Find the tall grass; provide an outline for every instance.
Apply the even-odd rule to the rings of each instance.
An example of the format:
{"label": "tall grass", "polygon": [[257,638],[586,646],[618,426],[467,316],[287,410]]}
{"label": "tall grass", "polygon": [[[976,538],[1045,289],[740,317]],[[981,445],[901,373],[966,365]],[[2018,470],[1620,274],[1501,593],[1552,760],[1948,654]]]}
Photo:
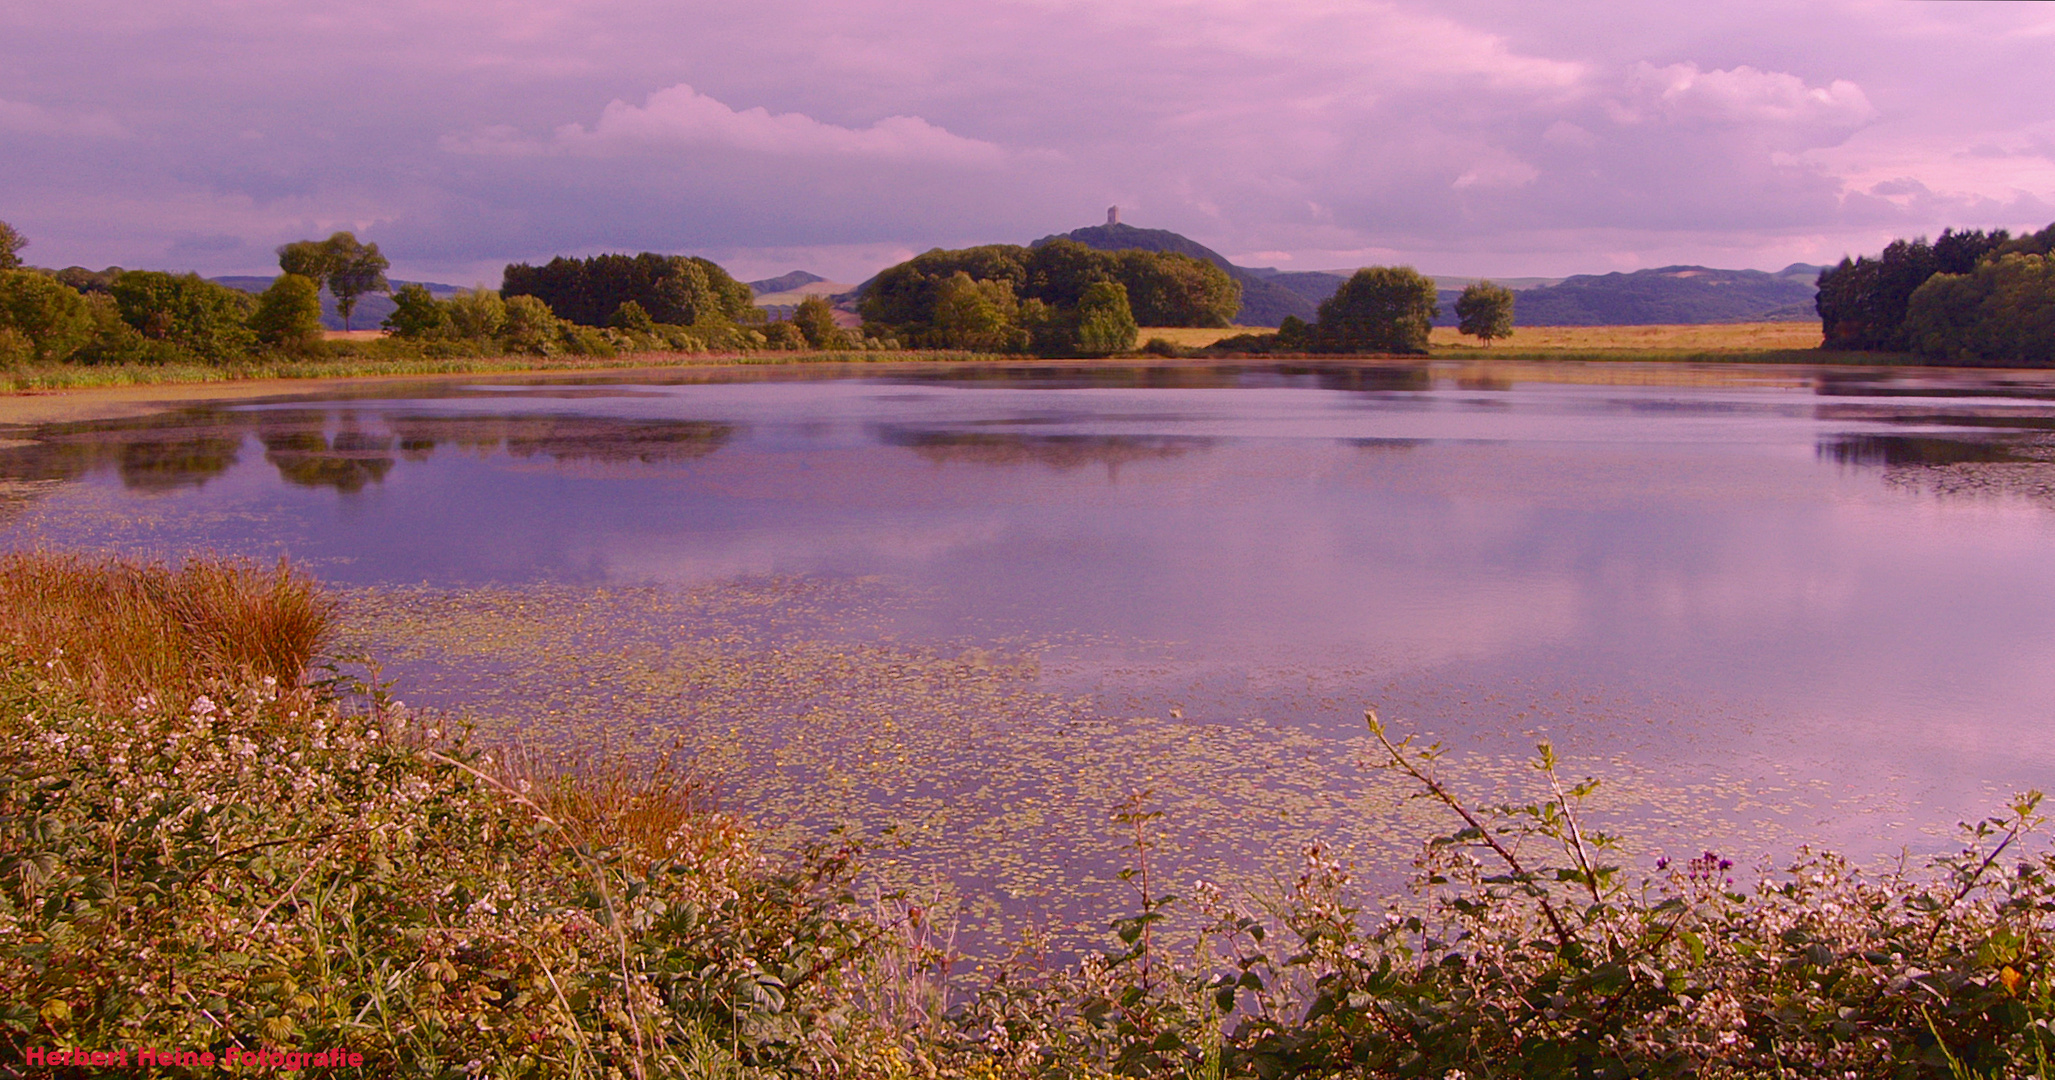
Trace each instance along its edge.
{"label": "tall grass", "polygon": [[191,700],[210,680],[271,680],[284,687],[297,686],[333,630],[334,603],[307,577],[296,574],[282,561],[272,570],[239,560],[190,559],[179,565],[33,551],[0,554],[0,641],[13,642],[24,654],[58,664],[101,704],[126,705],[141,696],[170,693]]}

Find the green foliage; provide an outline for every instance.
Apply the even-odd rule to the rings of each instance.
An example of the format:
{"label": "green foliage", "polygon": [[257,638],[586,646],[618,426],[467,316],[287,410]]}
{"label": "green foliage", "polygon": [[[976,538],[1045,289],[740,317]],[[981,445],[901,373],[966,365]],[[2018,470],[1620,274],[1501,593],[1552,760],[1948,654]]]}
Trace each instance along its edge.
{"label": "green foliage", "polygon": [[1961,364],[2003,364],[2040,367],[2055,366],[2055,258],[2045,255],[2009,253],[1981,263],[1969,274],[1936,274],[1926,280],[1910,297],[1904,325],[1905,342],[1915,351],[1933,360]]}
{"label": "green foliage", "polygon": [[546,303],[533,295],[519,294],[506,298],[503,338],[509,350],[547,356],[560,351],[561,323]]}
{"label": "green foliage", "polygon": [[111,291],[123,320],[146,339],[171,346],[180,353],[204,362],[221,363],[246,355],[256,342],[246,322],[256,303],[245,293],[201,279],[197,274],[176,275],[153,271],[126,271],[116,281]]}
{"label": "green foliage", "polygon": [[4,221],[0,221],[0,270],[12,270],[21,267],[22,262],[18,252],[28,244],[27,239],[12,226]]}
{"label": "green foliage", "polygon": [[28,341],[34,359],[43,363],[66,360],[91,340],[95,326],[91,310],[81,293],[37,271],[0,270],[0,329],[12,329]]}
{"label": "green foliage", "polygon": [[514,263],[506,267],[501,293],[507,300],[523,294],[541,299],[562,319],[584,326],[603,327],[622,303],[637,302],[655,323],[685,326],[754,320],[753,293],[716,264],[703,258],[642,253],[634,256],[611,254],[582,259],[559,257],[540,267]]}
{"label": "green foliage", "polygon": [[607,325],[613,328],[640,334],[654,334],[656,324],[649,314],[638,302],[631,300],[620,304],[609,319]]}
{"label": "green foliage", "polygon": [[1104,356],[1133,349],[1137,334],[1136,322],[1130,310],[1126,289],[1118,282],[1101,280],[1093,282],[1086,287],[1077,306],[1076,350],[1085,356]]}
{"label": "green foliage", "polygon": [[1040,315],[1017,309],[1008,319],[1024,333],[971,335],[981,340],[1013,340],[1013,348],[1057,355],[1078,350],[1079,307],[1094,282],[1118,283],[1126,292],[1130,321],[1157,326],[1226,326],[1240,303],[1240,284],[1208,261],[1170,252],[1097,250],[1072,240],[1057,237],[1030,248],[1004,244],[949,251],[937,248],[884,271],[866,287],[858,309],[874,333],[951,348],[941,343],[968,339],[956,330],[941,330],[936,318],[945,302],[961,305],[965,294],[952,282],[959,273],[977,282],[1004,286],[1016,305],[1037,302],[1044,306]]}
{"label": "green foliage", "polygon": [[1923,238],[1892,241],[1877,258],[1847,259],[1821,274],[1815,303],[1822,320],[1825,349],[1906,351],[1911,347],[1905,324],[1911,297],[1933,274],[1970,274],[1981,260],[2009,244],[2009,233],[2002,229],[1991,232],[1945,230],[1932,245]]}
{"label": "green foliage", "polygon": [[1373,267],[1359,270],[1320,306],[1315,345],[1321,352],[1425,354],[1432,321],[1438,311],[1437,291],[1432,281],[1410,267]]}
{"label": "green foliage", "polygon": [[289,352],[304,354],[319,351],[323,342],[319,285],[311,279],[295,274],[286,273],[280,275],[258,299],[256,309],[249,319],[249,326],[263,344]]}
{"label": "green foliage", "polygon": [[1220,267],[1204,259],[1173,252],[1122,251],[1116,255],[1119,264],[1117,278],[1126,289],[1135,322],[1145,327],[1230,327],[1242,303],[1242,285]]}
{"label": "green foliage", "polygon": [[286,274],[304,277],[326,286],[335,299],[337,310],[348,328],[350,317],[360,297],[366,293],[386,290],[389,286],[385,273],[390,264],[375,244],[363,244],[349,231],[338,231],[323,241],[296,241],[277,248],[281,270]]}
{"label": "green foliage", "polygon": [[806,296],[797,306],[790,320],[801,332],[807,346],[818,349],[837,350],[853,347],[849,336],[835,324],[832,306],[820,296]]}
{"label": "green foliage", "polygon": [[449,306],[436,299],[423,284],[409,283],[392,293],[396,309],[383,321],[383,326],[395,336],[420,340],[431,340],[453,336],[455,332]]}
{"label": "green foliage", "polygon": [[1488,281],[1472,283],[1464,289],[1455,306],[1459,332],[1478,338],[1488,346],[1492,340],[1511,336],[1513,330],[1515,298],[1513,291]]}
{"label": "green foliage", "polygon": [[56,271],[53,276],[58,281],[84,294],[110,294],[114,282],[123,272],[122,268],[113,265],[97,272],[77,265]]}
{"label": "green foliage", "polygon": [[928,328],[921,343],[934,347],[989,352],[1014,352],[1024,350],[1028,343],[1028,332],[1020,323],[1020,306],[1009,279],[977,280],[961,270],[938,285]]}
{"label": "green foliage", "polygon": [[276,249],[282,273],[300,276],[321,283],[326,283],[333,260],[329,247],[322,241],[307,240],[288,243]]}
{"label": "green foliage", "polygon": [[458,337],[468,339],[487,339],[497,336],[506,326],[508,315],[507,304],[496,291],[481,288],[459,293],[446,304],[453,333]]}
{"label": "green foliage", "polygon": [[390,262],[380,253],[377,244],[362,244],[350,232],[338,232],[324,242],[328,256],[328,273],[326,282],[347,330],[350,317],[359,297],[369,292],[386,290],[389,286],[385,274]]}
{"label": "green foliage", "polygon": [[807,348],[808,342],[802,329],[794,323],[786,321],[777,321],[765,325],[761,330],[764,341],[763,347],[774,351],[798,351]]}

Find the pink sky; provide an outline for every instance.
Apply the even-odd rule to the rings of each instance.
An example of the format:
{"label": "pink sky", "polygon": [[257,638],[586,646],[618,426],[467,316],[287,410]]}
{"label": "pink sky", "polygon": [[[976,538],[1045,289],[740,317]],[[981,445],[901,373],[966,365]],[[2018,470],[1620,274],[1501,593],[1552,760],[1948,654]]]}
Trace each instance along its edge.
{"label": "pink sky", "polygon": [[398,276],[495,284],[503,262],[622,249],[704,253],[749,279],[800,268],[851,281],[927,247],[1022,241],[1096,222],[1116,203],[1129,223],[1181,231],[1245,264],[1304,270],[1399,262],[1444,275],[1548,276],[1683,263],[1770,269],[1878,249],[1886,239],[1958,226],[2040,228],[2055,215],[2055,5],[1904,2],[1656,4],[1191,0],[796,1],[751,5],[624,0],[360,2],[81,0],[0,5],[0,216],[31,238],[29,262],[269,273],[277,243],[349,227],[384,247]]}

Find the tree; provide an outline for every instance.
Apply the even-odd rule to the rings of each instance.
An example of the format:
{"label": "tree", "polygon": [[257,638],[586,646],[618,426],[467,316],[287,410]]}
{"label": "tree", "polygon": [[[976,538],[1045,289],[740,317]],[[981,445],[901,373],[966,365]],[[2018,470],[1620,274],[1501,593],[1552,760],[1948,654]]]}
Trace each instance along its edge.
{"label": "tree", "polygon": [[1431,322],[1439,311],[1435,284],[1410,267],[1372,267],[1359,270],[1319,307],[1316,340],[1321,352],[1426,353]]}
{"label": "tree", "polygon": [[1133,348],[1137,334],[1137,326],[1131,312],[1125,287],[1118,282],[1101,280],[1087,285],[1078,303],[1076,342],[1078,352],[1090,356],[1103,356]]}
{"label": "tree", "polygon": [[384,274],[390,264],[375,244],[362,244],[350,232],[338,232],[323,243],[328,255],[327,284],[335,299],[337,311],[348,330],[350,316],[360,296],[368,292],[385,291],[390,287]]}
{"label": "tree", "polygon": [[418,283],[408,283],[394,292],[395,310],[382,324],[395,336],[419,340],[448,337],[453,331],[452,319],[446,305],[435,299],[426,287]]}
{"label": "tree", "polygon": [[261,343],[290,352],[309,353],[319,350],[323,340],[319,287],[313,280],[301,275],[288,273],[279,276],[258,299],[255,312],[249,317],[249,326]]}
{"label": "tree", "polygon": [[752,291],[708,259],[645,252],[637,255],[608,254],[582,259],[559,257],[542,266],[510,263],[504,271],[501,294],[508,299],[525,294],[542,300],[560,318],[579,325],[596,327],[605,325],[621,304],[632,301],[640,305],[655,323],[685,326],[711,323],[755,321]]}
{"label": "tree", "polygon": [[331,254],[326,244],[320,241],[309,240],[288,243],[276,249],[282,273],[303,277],[316,282],[317,286],[326,282],[330,271]]}
{"label": "tree", "polygon": [[9,270],[18,268],[23,264],[18,252],[29,243],[27,239],[6,222],[0,220],[0,270]]}
{"label": "tree", "polygon": [[82,295],[75,290],[41,273],[24,270],[0,270],[0,330],[13,330],[29,341],[35,359],[45,363],[66,360],[93,337],[94,321],[91,309]]}
{"label": "tree", "polygon": [[1951,363],[2055,366],[2055,257],[2027,254],[2008,254],[1979,263],[1970,274],[1934,274],[1910,296],[1903,334],[1910,347],[1930,359]]}
{"label": "tree", "polygon": [[1455,305],[1461,333],[1478,338],[1488,346],[1492,340],[1510,336],[1513,330],[1515,297],[1513,291],[1488,281],[1482,281],[1466,286]]}

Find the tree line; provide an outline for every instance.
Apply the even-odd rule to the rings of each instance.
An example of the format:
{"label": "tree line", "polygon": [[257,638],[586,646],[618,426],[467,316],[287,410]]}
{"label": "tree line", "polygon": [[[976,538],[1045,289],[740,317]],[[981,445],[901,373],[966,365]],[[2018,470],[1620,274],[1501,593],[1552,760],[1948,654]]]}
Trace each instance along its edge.
{"label": "tree line", "polygon": [[[21,234],[0,222],[0,362],[227,363],[258,353],[325,356],[320,294],[326,288],[346,322],[363,295],[389,291],[396,307],[383,324],[393,338],[429,357],[502,353],[609,355],[622,351],[838,350],[922,347],[1065,356],[1104,356],[1134,350],[1139,326],[1225,327],[1240,305],[1240,284],[1210,261],[1179,253],[1137,250],[1105,252],[1062,237],[1029,247],[998,245],[929,252],[881,272],[863,291],[861,330],[839,326],[827,300],[810,296],[784,321],[767,321],[748,288],[707,258],[640,253],[508,264],[498,291],[481,288],[442,300],[417,283],[391,289],[384,254],[347,231],[278,247],[280,275],[257,296],[188,274],[81,268],[45,271],[20,266]],[[1320,307],[1317,324],[1289,317],[1277,333],[1229,338],[1215,352],[1422,353],[1437,309],[1435,285],[1409,267],[1380,267],[1361,270]],[[1456,305],[1464,331],[1488,341],[1511,333],[1513,294],[1487,282],[1471,286]]]}
{"label": "tree line", "polygon": [[1937,239],[1894,240],[1879,255],[1845,259],[1820,275],[1816,306],[1822,320],[1823,349],[1912,353],[1938,363],[2055,366],[2055,260],[2055,224],[2038,232],[2013,238],[2007,230],[1944,230]]}

